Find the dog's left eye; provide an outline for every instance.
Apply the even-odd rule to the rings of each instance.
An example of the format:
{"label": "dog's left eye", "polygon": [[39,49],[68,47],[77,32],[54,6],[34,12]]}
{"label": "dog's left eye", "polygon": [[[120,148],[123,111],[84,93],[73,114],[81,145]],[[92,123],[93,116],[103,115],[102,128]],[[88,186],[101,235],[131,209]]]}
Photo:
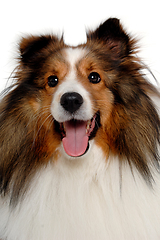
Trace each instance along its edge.
{"label": "dog's left eye", "polygon": [[58,77],[56,75],[52,75],[48,77],[48,83],[49,87],[55,87],[58,83]]}
{"label": "dog's left eye", "polygon": [[89,81],[94,84],[96,84],[100,82],[101,80],[100,75],[96,72],[91,72],[88,77]]}

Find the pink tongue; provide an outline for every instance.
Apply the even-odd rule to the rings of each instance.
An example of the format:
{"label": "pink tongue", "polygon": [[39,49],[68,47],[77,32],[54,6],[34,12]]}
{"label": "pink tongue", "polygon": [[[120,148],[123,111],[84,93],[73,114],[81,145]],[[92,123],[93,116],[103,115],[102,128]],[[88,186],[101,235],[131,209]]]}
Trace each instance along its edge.
{"label": "pink tongue", "polygon": [[62,140],[64,148],[67,154],[71,156],[77,157],[85,153],[86,150],[88,145],[88,137],[86,133],[86,126],[87,122],[83,121],[69,121],[64,123],[65,124],[66,138],[65,136]]}

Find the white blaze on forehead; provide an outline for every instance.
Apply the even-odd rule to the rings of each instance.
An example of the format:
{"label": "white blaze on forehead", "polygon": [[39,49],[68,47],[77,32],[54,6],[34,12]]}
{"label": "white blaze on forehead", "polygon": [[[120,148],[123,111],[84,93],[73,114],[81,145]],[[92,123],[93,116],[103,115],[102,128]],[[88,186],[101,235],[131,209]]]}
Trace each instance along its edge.
{"label": "white blaze on forehead", "polygon": [[90,97],[90,93],[85,89],[85,86],[83,86],[78,78],[77,73],[77,68],[76,66],[78,62],[86,56],[87,52],[85,49],[81,48],[67,48],[63,50],[63,52],[64,58],[68,66],[68,72],[63,81],[59,86],[57,90],[54,94],[53,100],[51,106],[51,112],[53,116],[57,121],[62,122],[70,120],[73,116],[71,116],[71,114],[66,112],[63,108],[60,103],[60,99],[63,94],[69,92],[75,92],[79,93],[82,97],[84,102],[83,103],[79,110],[78,110],[74,116],[75,119],[84,120],[88,120],[92,118],[93,116],[93,112],[92,105]]}
{"label": "white blaze on forehead", "polygon": [[71,68],[74,68],[76,65],[87,53],[86,49],[82,48],[67,48],[64,50],[65,54],[65,59],[69,64]]}
{"label": "white blaze on forehead", "polygon": [[65,88],[64,91],[69,92],[67,91],[73,92],[71,91],[80,92],[78,91],[82,86],[78,80],[77,77],[77,66],[75,65],[79,64],[77,63],[83,59],[87,52],[85,49],[81,48],[66,48],[64,51],[64,56],[65,60],[69,66],[68,73],[65,78],[64,80],[65,80],[63,84],[62,85],[63,88]]}

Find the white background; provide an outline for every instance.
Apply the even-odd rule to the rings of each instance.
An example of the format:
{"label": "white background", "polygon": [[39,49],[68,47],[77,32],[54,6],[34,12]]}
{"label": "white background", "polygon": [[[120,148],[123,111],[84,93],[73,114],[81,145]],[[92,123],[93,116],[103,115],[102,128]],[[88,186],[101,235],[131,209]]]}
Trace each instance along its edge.
{"label": "white background", "polygon": [[[128,32],[140,39],[141,52],[139,54],[144,62],[147,63],[155,76],[160,82],[160,51],[159,47],[160,41],[160,19],[159,0],[154,0],[150,1],[144,0],[82,0],[79,1],[75,0],[28,0],[24,1],[20,0],[6,0],[0,2],[0,30],[1,34],[0,39],[0,91],[6,86],[7,80],[10,74],[16,65],[17,49],[17,43],[24,34],[35,34],[52,33],[59,34],[64,33],[65,42],[71,45],[76,45],[85,42],[86,38],[86,34],[85,33],[86,29],[94,29],[102,22],[111,17],[118,17],[124,25]],[[154,81],[151,75],[151,81]]]}

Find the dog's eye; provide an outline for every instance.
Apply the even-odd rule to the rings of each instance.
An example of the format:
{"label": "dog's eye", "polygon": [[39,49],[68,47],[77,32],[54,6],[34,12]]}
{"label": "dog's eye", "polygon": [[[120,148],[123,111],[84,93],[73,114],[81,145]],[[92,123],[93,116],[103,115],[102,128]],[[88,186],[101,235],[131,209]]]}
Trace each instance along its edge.
{"label": "dog's eye", "polygon": [[56,75],[52,75],[48,77],[48,83],[49,87],[55,87],[58,83],[58,77]]}
{"label": "dog's eye", "polygon": [[100,82],[101,80],[100,75],[96,72],[91,72],[88,77],[89,81],[94,84],[96,84]]}

